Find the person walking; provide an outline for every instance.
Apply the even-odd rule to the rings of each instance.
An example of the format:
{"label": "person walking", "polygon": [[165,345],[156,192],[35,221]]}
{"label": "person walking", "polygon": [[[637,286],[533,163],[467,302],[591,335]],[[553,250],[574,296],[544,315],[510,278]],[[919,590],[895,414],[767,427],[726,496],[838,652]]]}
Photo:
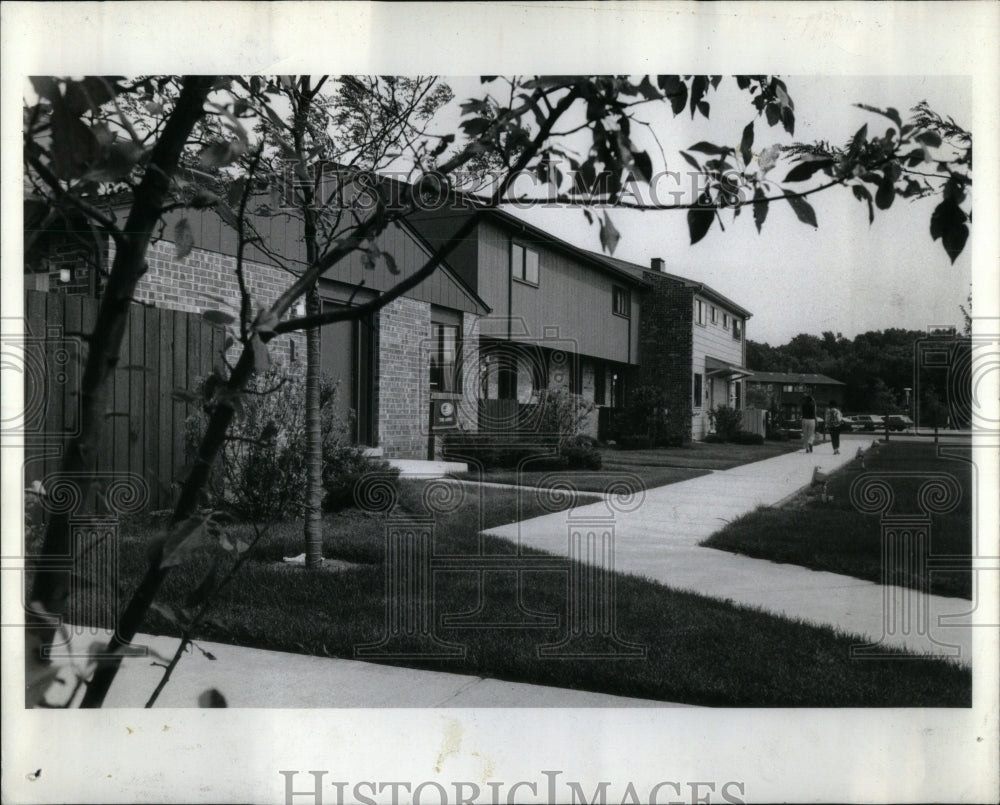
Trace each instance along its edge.
{"label": "person walking", "polygon": [[842,412],[837,408],[834,400],[830,400],[826,412],[825,420],[826,428],[830,435],[834,455],[839,455],[840,434],[843,423]]}
{"label": "person walking", "polygon": [[803,397],[801,406],[802,416],[801,424],[802,426],[802,437],[805,447],[805,452],[809,453],[813,452],[813,441],[815,433],[816,423],[816,405],[814,400],[811,395],[807,394]]}

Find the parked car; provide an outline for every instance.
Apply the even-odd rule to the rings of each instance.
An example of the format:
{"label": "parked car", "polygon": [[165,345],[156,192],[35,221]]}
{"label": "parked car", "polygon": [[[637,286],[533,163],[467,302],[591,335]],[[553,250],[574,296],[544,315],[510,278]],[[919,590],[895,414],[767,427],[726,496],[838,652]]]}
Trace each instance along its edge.
{"label": "parked car", "polygon": [[888,415],[887,420],[889,430],[894,431],[912,431],[916,425],[911,418],[905,415]]}
{"label": "parked car", "polygon": [[843,418],[852,425],[852,430],[860,430],[873,431],[883,427],[883,421],[882,416],[859,414],[845,417]]}

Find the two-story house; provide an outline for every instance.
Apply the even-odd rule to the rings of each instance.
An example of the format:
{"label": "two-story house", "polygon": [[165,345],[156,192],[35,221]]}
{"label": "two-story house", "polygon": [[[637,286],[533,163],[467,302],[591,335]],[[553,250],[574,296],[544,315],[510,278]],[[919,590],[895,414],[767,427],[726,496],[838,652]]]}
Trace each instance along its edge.
{"label": "two-story house", "polygon": [[[493,311],[478,320],[478,428],[484,430],[515,429],[519,412],[537,401],[541,390],[567,389],[595,403],[596,409],[587,421],[587,431],[597,437],[599,408],[624,405],[626,383],[639,364],[640,300],[647,283],[640,277],[591,252],[583,250],[501,210],[485,210],[472,234],[458,245],[448,259],[458,275]],[[474,211],[470,209],[415,215],[413,224],[432,246],[442,246]]]}

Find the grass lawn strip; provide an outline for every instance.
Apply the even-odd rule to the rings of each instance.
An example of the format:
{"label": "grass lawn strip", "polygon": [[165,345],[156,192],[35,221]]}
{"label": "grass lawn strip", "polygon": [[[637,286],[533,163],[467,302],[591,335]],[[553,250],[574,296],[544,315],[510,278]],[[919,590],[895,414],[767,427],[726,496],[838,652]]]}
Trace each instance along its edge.
{"label": "grass lawn strip", "polygon": [[[860,473],[907,472],[915,475],[891,480],[894,496],[893,513],[919,513],[916,497],[925,473],[950,473],[959,483],[963,497],[957,509],[945,515],[931,516],[931,555],[970,557],[972,549],[972,470],[970,450],[949,445],[949,454],[938,456],[934,444],[919,442],[892,442],[865,456],[866,471],[856,460],[830,476],[827,489],[833,500],[824,502],[815,490],[805,490],[776,507],[762,507],[731,522],[701,545],[753,557],[846,575],[875,582],[882,582],[882,543],[880,515],[860,513],[851,503],[849,489]],[[929,581],[931,594],[971,599],[972,570],[931,571]],[[894,584],[916,588],[922,580],[909,569],[915,567],[913,556],[900,558],[894,569]],[[957,452],[966,458],[950,457]]]}
{"label": "grass lawn strip", "polygon": [[[860,639],[733,604],[678,591],[636,576],[617,575],[617,632],[623,639],[648,646],[646,659],[557,660],[537,658],[537,645],[562,640],[565,631],[557,628],[439,629],[439,638],[468,646],[465,659],[398,662],[413,667],[627,696],[704,705],[745,706],[970,707],[971,671],[944,660],[918,659],[855,662],[849,658],[849,647]],[[380,640],[385,631],[384,516],[352,511],[325,518],[324,555],[356,565],[335,573],[292,572],[274,562],[301,552],[301,522],[286,522],[277,526],[214,608],[215,621],[202,627],[195,637],[274,650],[353,658],[354,645]],[[505,540],[476,536],[481,528],[532,516],[544,510],[535,496],[516,489],[481,488],[482,496],[470,496],[450,514],[436,517],[435,554],[513,554],[517,547]],[[479,577],[469,570],[436,574],[435,616],[474,610],[481,603]],[[565,571],[525,571],[522,601],[529,610],[567,616]],[[209,546],[169,576],[158,600],[178,608],[201,580],[214,557],[225,556],[221,548]],[[124,591],[130,590],[145,570],[147,546],[156,529],[135,524],[126,530],[120,551],[120,571]],[[483,618],[493,622],[517,618],[515,572],[489,573]],[[420,483],[405,483],[399,507],[414,514],[421,511]],[[154,611],[143,628],[156,634],[177,634],[177,628]]]}

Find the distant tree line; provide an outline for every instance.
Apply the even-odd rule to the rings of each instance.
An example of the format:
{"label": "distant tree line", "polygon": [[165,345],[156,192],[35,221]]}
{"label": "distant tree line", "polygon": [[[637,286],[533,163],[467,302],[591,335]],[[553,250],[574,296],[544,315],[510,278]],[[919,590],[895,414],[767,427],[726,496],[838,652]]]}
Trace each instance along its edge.
{"label": "distant tree line", "polygon": [[935,418],[942,427],[950,421],[954,426],[967,426],[970,418],[971,380],[971,340],[968,334],[947,328],[933,332],[896,328],[862,333],[851,339],[827,330],[820,336],[803,333],[795,336],[786,344],[776,346],[747,340],[747,366],[759,371],[823,374],[845,383],[844,410],[851,412],[920,414],[921,424],[932,425]]}

